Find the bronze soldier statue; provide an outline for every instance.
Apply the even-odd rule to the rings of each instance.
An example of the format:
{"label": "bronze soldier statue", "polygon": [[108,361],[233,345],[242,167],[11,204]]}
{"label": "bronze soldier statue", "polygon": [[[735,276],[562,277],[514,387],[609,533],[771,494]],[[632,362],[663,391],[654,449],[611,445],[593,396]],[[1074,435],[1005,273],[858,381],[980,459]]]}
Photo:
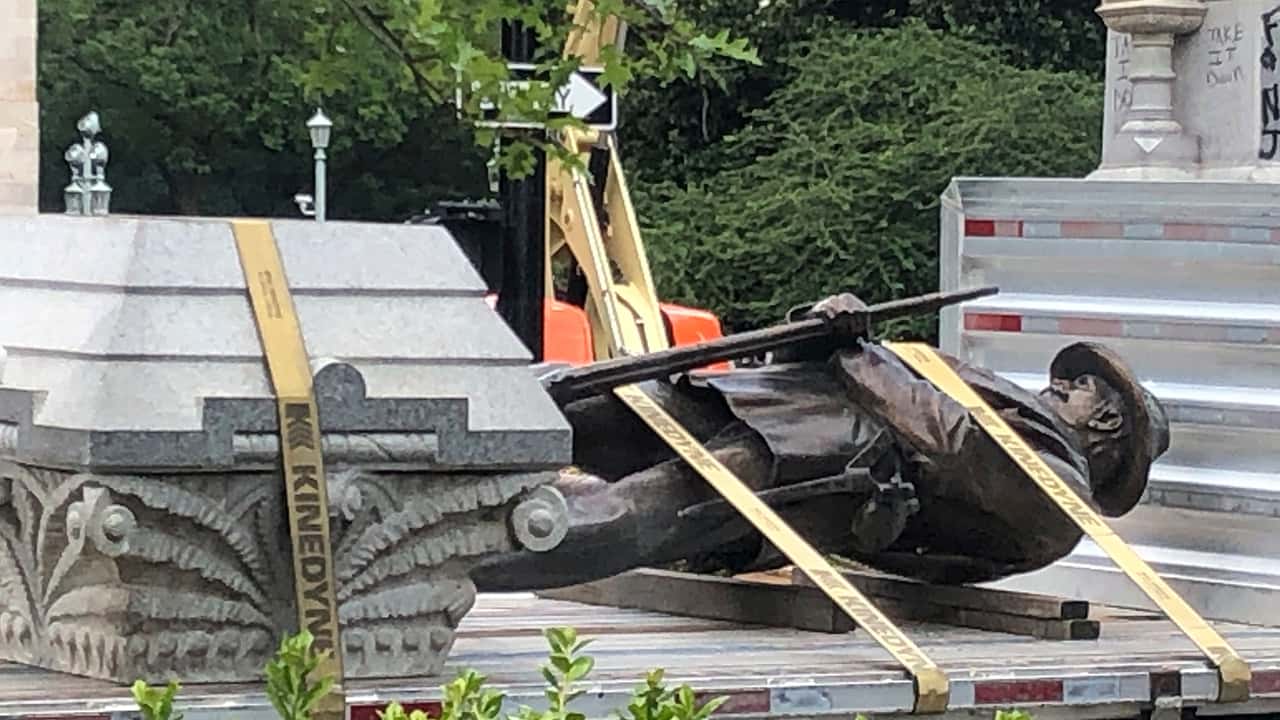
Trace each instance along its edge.
{"label": "bronze soldier statue", "polygon": [[[993,441],[964,408],[906,366],[894,353],[866,339],[852,320],[865,306],[853,295],[838,295],[817,304],[806,314],[832,323],[831,335],[793,347],[766,366],[723,373],[688,372],[675,379],[640,383],[648,393],[815,546],[894,574],[936,583],[982,582],[1041,568],[1070,553],[1083,534]],[[562,474],[557,486],[569,503],[572,529],[559,547],[549,553],[516,552],[487,561],[472,574],[482,592],[556,588],[608,577],[634,568],[686,563],[693,569],[741,571],[781,566],[787,561],[613,395],[605,394],[565,403],[563,409],[574,430],[575,468]],[[1106,516],[1121,516],[1140,501],[1151,465],[1169,446],[1168,422],[1162,407],[1114,352],[1095,343],[1077,343],[1060,350],[1049,367],[1049,386],[1035,395],[989,371],[942,356],[1092,506]]]}

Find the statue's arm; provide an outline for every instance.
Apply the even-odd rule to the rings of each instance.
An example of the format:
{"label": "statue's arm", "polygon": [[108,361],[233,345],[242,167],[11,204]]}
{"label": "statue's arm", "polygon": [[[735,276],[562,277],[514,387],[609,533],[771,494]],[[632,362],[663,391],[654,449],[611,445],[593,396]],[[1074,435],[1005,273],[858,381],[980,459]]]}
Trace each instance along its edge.
{"label": "statue's arm", "polygon": [[[915,375],[890,350],[863,340],[857,350],[839,352],[832,359],[836,374],[851,399],[861,407],[878,416],[917,451],[935,460],[944,459],[981,466],[994,462],[1004,452],[991,442],[986,442],[986,432],[965,408],[928,381]],[[1038,454],[1062,478],[1081,487],[1088,487],[1087,475],[1077,467],[1032,442]],[[944,357],[954,367],[960,367],[960,363]]]}
{"label": "statue's arm", "polygon": [[878,416],[917,451],[932,456],[957,457],[970,448],[974,437],[982,431],[964,407],[939,390],[930,382],[915,375],[891,352],[879,345],[862,340],[856,350],[838,352],[830,359],[837,376],[851,399],[860,407]]}

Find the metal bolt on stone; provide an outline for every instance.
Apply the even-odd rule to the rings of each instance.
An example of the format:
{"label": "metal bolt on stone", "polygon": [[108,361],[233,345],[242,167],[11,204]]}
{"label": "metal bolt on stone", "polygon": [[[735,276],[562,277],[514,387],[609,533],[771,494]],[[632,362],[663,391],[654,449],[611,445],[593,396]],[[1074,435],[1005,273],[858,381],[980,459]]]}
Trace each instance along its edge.
{"label": "metal bolt on stone", "polygon": [[535,489],[528,498],[518,505],[513,511],[510,520],[513,532],[522,546],[533,552],[547,552],[557,547],[566,537],[569,527],[569,514],[566,500],[558,490],[548,486],[543,486]]}
{"label": "metal bolt on stone", "polygon": [[64,190],[65,214],[86,216],[90,215],[103,216],[109,214],[110,200],[112,189],[106,181],[106,166],[109,160],[108,146],[95,138],[101,133],[100,117],[96,112],[89,112],[76,124],[81,139],[67,149],[63,159],[70,165],[71,181]]}

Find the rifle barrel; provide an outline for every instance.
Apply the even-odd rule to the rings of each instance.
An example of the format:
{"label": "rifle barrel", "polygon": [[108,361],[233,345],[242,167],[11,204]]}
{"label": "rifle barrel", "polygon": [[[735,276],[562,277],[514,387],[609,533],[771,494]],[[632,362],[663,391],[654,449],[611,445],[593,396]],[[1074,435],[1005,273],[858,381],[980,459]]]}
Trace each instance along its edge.
{"label": "rifle barrel", "polygon": [[[563,403],[595,394],[607,392],[616,387],[660,378],[725,360],[734,360],[799,342],[826,336],[833,332],[832,322],[821,318],[812,318],[733,335],[689,346],[676,347],[638,356],[617,358],[570,370],[552,379],[547,390],[557,402]],[[887,302],[868,307],[858,313],[869,328],[872,323],[931,312],[943,307],[998,293],[994,286],[966,290],[942,292]]]}

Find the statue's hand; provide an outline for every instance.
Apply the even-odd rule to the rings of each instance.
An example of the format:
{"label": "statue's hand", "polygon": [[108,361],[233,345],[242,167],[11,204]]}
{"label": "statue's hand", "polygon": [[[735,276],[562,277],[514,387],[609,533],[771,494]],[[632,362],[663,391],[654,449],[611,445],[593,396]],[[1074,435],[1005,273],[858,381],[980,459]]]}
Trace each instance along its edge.
{"label": "statue's hand", "polygon": [[851,293],[843,293],[826,298],[815,305],[806,313],[806,317],[823,319],[834,325],[838,333],[842,335],[856,335],[865,330],[864,316],[860,313],[868,307],[861,299]]}
{"label": "statue's hand", "polygon": [[844,315],[854,314],[869,307],[855,295],[847,293],[830,296],[815,305],[808,313],[814,317],[819,317],[834,321]]}

